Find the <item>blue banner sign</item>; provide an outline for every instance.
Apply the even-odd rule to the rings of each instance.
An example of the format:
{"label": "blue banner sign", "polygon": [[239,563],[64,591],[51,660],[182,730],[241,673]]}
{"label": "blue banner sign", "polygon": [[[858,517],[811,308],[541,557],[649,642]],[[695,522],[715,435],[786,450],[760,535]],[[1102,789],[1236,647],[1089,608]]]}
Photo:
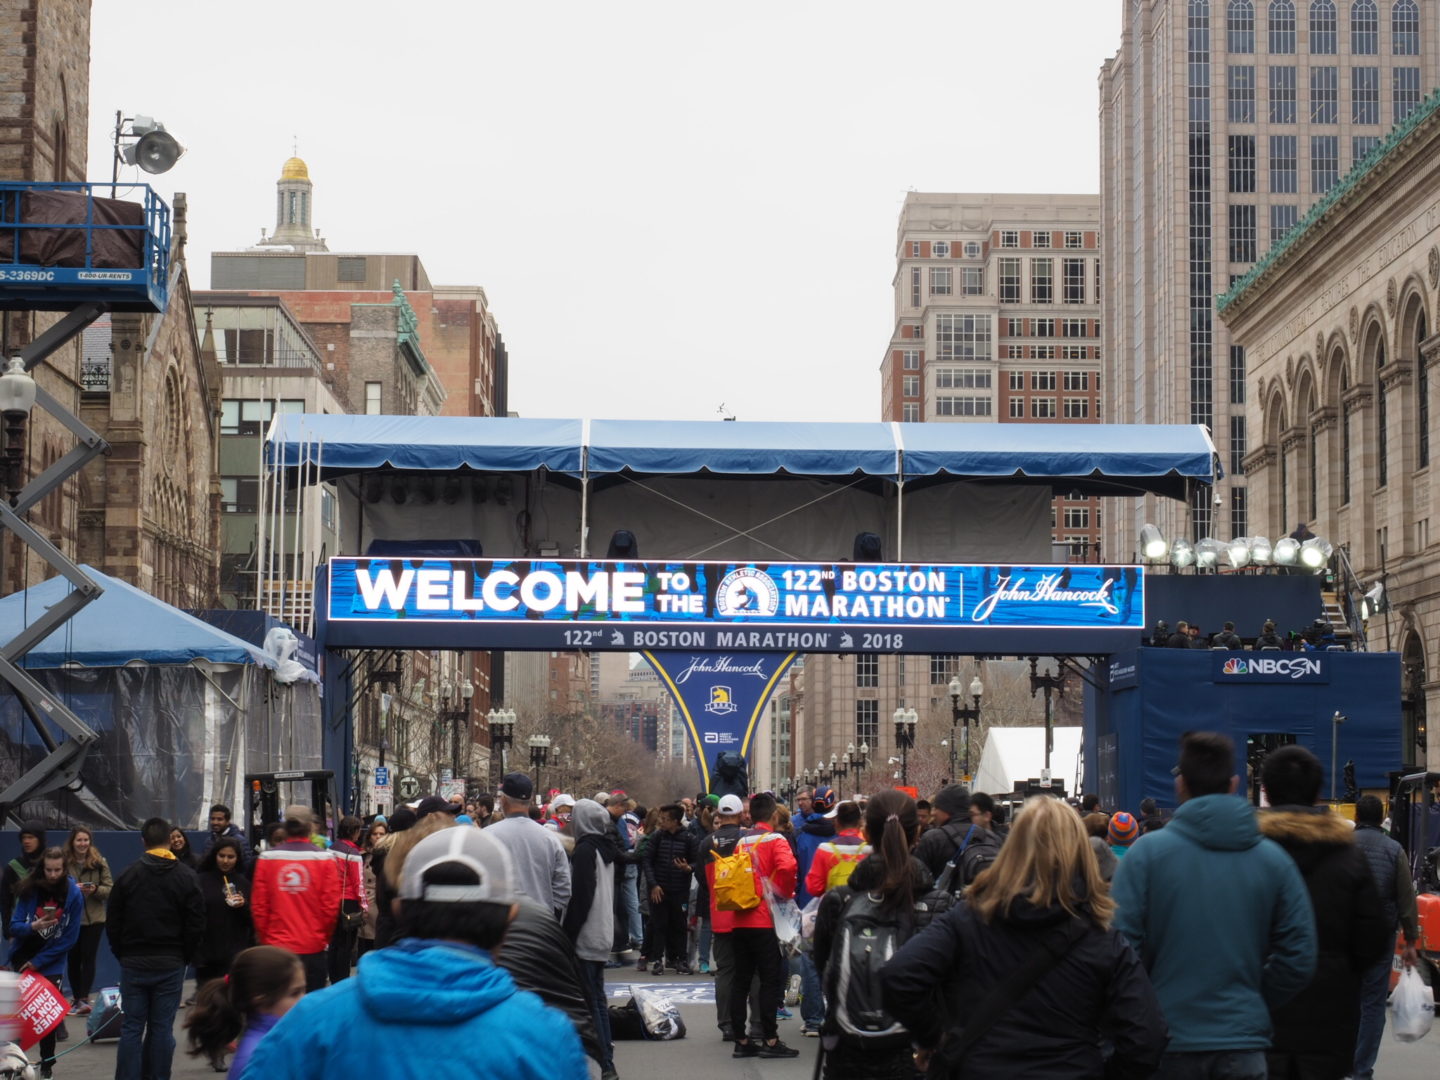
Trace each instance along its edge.
{"label": "blue banner sign", "polygon": [[796,653],[765,652],[736,655],[687,652],[656,652],[647,650],[641,653],[656,671],[679,708],[691,742],[704,790],[709,790],[711,768],[719,752],[739,752],[749,761],[752,739],[767,702]]}
{"label": "blue banner sign", "polygon": [[[1094,565],[986,566],[943,564],[768,563],[334,558],[329,563],[328,619],[333,622],[380,621],[528,624],[539,622],[569,626],[566,643],[575,647],[740,648],[827,648],[859,651],[904,649],[903,638],[890,632],[906,628],[1143,629],[1143,569]],[[822,644],[785,631],[801,628],[851,628]],[[714,634],[685,636],[685,628],[714,628]],[[654,632],[627,636],[637,625],[657,628]],[[625,640],[605,640],[606,629]]]}
{"label": "blue banner sign", "polygon": [[1212,680],[1217,683],[1265,682],[1270,683],[1329,683],[1330,677],[1324,654],[1315,652],[1288,653],[1258,652],[1212,652]]}

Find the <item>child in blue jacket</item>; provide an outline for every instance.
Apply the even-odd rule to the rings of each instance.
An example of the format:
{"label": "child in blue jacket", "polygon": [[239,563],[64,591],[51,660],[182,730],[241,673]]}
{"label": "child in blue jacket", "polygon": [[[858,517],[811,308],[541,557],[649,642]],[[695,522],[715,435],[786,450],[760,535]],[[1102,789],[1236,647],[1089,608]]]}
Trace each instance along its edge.
{"label": "child in blue jacket", "polygon": [[[16,971],[30,970],[48,979],[59,989],[67,957],[79,938],[84,908],[84,896],[76,882],[67,875],[64,851],[57,846],[43,851],[40,867],[19,884],[9,930],[12,941],[9,964]],[[40,1039],[41,1075],[46,1080],[52,1076],[58,1030]]]}

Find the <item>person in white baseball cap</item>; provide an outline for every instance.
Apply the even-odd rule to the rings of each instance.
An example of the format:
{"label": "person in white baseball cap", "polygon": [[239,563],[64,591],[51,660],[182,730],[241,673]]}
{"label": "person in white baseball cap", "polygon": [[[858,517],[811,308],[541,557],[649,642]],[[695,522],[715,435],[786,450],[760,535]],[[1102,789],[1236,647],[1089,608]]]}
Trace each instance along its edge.
{"label": "person in white baseball cap", "polygon": [[406,1075],[483,1075],[502,1071],[511,1080],[551,1080],[588,1075],[582,1046],[572,1021],[531,994],[518,992],[512,975],[495,964],[490,954],[501,942],[518,909],[510,856],[505,846],[480,829],[445,827],[414,844],[399,870],[399,940],[387,948],[366,953],[355,977],[299,1001],[260,1043],[246,1073],[272,1080],[308,1080],[363,1075],[405,1047]]}
{"label": "person in white baseball cap", "polygon": [[575,801],[574,797],[568,794],[562,793],[555,796],[550,805],[550,815],[544,823],[546,827],[552,830],[568,834]]}

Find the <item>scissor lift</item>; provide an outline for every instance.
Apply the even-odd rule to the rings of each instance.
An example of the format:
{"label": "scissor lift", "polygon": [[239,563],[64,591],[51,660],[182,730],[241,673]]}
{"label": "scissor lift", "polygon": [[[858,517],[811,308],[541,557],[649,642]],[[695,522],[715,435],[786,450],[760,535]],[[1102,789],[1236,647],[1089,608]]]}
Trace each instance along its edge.
{"label": "scissor lift", "polygon": [[[18,357],[28,373],[108,311],[163,313],[168,305],[171,236],[170,209],[148,185],[120,185],[119,190],[140,195],[140,202],[114,198],[117,186],[85,183],[37,183],[0,181],[0,309],[67,313],[23,348],[0,358],[5,369]],[[74,591],[0,649],[0,677],[13,687],[26,715],[50,753],[0,793],[0,823],[24,800],[74,783],[97,733],[18,665],[22,658],[104,590],[25,519],[28,510],[109,448],[107,442],[38,385],[35,402],[75,434],[77,445],[8,500],[0,499],[0,522],[74,585]],[[46,720],[70,735],[62,742],[53,737]]]}

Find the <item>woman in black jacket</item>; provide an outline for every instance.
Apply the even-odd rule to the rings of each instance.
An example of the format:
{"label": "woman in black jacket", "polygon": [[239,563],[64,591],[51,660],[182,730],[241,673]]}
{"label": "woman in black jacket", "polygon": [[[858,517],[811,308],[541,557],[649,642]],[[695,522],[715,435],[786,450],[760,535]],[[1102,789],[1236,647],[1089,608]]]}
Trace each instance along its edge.
{"label": "woman in black jacket", "polygon": [[[1122,935],[1108,927],[1113,910],[1079,816],[1060,800],[1041,795],[1027,801],[992,866],[981,873],[966,894],[964,905],[950,910],[902,947],[883,971],[886,1008],[909,1028],[918,1046],[917,1067],[927,1068],[934,1054],[943,1074],[966,1080],[1004,1076],[1012,1080],[1136,1080],[1154,1073],[1169,1036],[1145,970]],[[1003,981],[1045,947],[1055,954],[1040,977],[1009,1001],[955,1062],[956,1033],[983,1008]],[[1114,1048],[1107,1060],[1101,1053],[1104,1039]]]}
{"label": "woman in black jacket", "polygon": [[250,910],[251,884],[243,869],[244,851],[236,838],[222,835],[204,857],[197,873],[206,911],[205,933],[195,961],[197,990],[207,982],[226,975],[235,956],[255,943]]}

